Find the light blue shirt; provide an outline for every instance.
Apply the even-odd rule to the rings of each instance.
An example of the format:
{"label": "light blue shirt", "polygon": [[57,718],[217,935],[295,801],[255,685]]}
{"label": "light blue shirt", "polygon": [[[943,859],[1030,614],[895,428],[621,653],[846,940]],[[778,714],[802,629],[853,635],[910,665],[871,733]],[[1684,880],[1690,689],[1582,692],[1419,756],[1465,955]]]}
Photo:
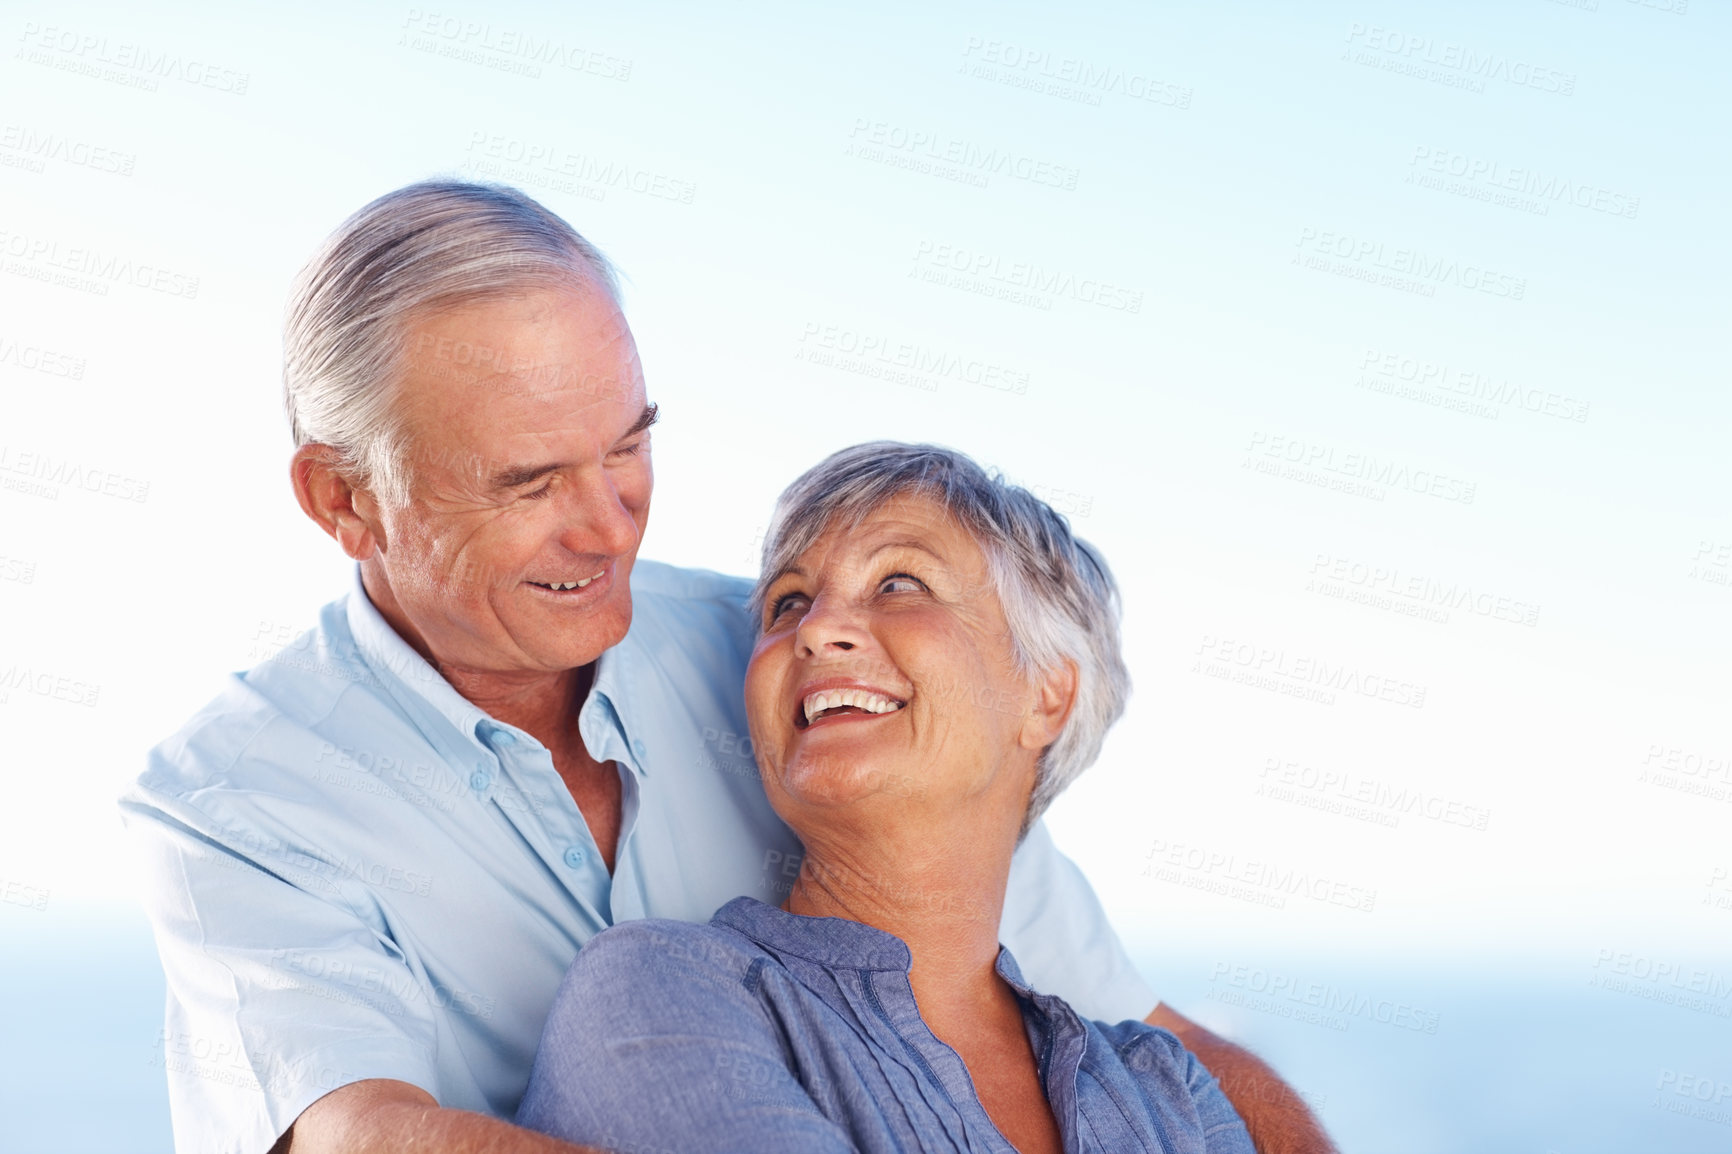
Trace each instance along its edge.
{"label": "light blue shirt", "polygon": [[[169,987],[162,1046],[178,1151],[262,1154],[311,1102],[349,1081],[387,1077],[423,1087],[443,1105],[511,1118],[523,1094],[544,1022],[563,975],[585,941],[613,923],[656,916],[700,923],[740,894],[779,904],[799,869],[800,845],[766,803],[746,736],[742,677],[754,638],[745,580],[640,561],[632,572],[633,622],[625,640],[602,655],[577,724],[591,755],[621,766],[623,822],[612,876],[544,745],[470,704],[391,629],[356,582],[348,595],[323,608],[316,628],[244,675],[151,754],[148,768],[121,802]],[[1001,933],[1036,986],[1061,994],[1091,1018],[1144,1017],[1156,1000],[1130,964],[1086,881],[1037,826],[1017,854]]]}

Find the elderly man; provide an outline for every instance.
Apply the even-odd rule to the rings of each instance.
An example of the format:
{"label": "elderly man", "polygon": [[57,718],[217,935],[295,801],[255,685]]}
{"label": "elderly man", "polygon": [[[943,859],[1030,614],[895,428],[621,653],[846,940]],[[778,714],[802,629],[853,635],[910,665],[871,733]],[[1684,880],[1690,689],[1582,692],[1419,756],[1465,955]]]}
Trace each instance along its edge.
{"label": "elderly man", "polygon": [[[752,640],[747,581],[636,560],[651,499],[650,428],[656,419],[608,263],[562,220],[512,189],[433,181],[382,196],[343,224],[301,275],[285,333],[285,397],[297,445],[290,472],[300,507],[357,562],[355,583],[294,646],[243,675],[157,750],[121,806],[143,863],[149,908],[169,984],[164,1046],[179,1151],[247,1154],[268,1151],[572,1151],[574,1147],[510,1126],[560,978],[583,943],[611,923],[652,916],[701,921],[739,894],[778,904],[799,872],[799,844],[766,803],[745,737],[742,679]],[[1301,1104],[1260,1062],[1152,1002],[1086,883],[1037,825],[1015,857],[1001,933],[1033,983],[1108,1021],[1142,1016],[1176,1030],[1214,1070],[1265,1150],[1328,1148]]]}

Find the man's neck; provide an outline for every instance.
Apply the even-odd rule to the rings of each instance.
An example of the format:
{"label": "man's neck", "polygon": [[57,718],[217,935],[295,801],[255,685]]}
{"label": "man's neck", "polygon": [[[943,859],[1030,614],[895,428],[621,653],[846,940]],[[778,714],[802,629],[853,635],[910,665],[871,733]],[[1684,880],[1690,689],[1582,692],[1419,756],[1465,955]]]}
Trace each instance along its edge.
{"label": "man's neck", "polygon": [[395,632],[414,649],[463,697],[490,717],[524,731],[548,748],[554,767],[576,803],[610,872],[614,867],[623,814],[622,789],[614,765],[597,761],[585,746],[577,722],[592,685],[599,659],[574,669],[552,672],[482,670],[443,660],[416,631],[383,578],[362,564],[362,581],[365,594]]}
{"label": "man's neck", "polygon": [[575,720],[593,681],[596,663],[557,672],[478,669],[451,662],[432,649],[397,600],[389,580],[385,578],[376,557],[361,564],[362,587],[370,602],[401,639],[423,657],[460,695],[494,719],[521,728],[555,752],[566,746],[576,730]]}
{"label": "man's neck", "polygon": [[505,674],[467,669],[434,660],[434,666],[459,694],[496,720],[524,730],[552,750],[558,750],[576,735],[576,720],[593,681],[595,663],[575,669],[552,673],[530,674]]}

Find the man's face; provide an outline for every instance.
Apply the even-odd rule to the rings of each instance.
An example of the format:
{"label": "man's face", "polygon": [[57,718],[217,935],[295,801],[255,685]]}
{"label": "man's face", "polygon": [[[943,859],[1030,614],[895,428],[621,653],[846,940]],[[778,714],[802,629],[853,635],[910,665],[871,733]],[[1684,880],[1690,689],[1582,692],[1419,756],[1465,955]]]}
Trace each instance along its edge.
{"label": "man's face", "polygon": [[387,614],[417,634],[409,639],[440,666],[480,673],[535,674],[565,671],[589,663],[624,637],[631,620],[629,578],[648,515],[652,484],[645,386],[633,338],[618,308],[598,289],[539,291],[514,300],[457,307],[423,318],[411,328],[399,402],[409,438],[409,502],[376,510],[382,539],[367,577],[383,577],[398,611]]}

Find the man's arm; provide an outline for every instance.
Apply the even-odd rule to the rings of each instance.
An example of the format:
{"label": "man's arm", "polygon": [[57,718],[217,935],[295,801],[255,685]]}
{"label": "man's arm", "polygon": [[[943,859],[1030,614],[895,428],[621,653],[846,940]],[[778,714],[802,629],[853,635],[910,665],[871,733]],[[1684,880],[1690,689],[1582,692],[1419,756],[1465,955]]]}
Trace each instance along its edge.
{"label": "man's arm", "polygon": [[348,1084],[330,1093],[309,1106],[275,1144],[269,1154],[599,1154],[593,1148],[577,1146],[473,1112],[440,1108],[430,1094],[408,1083],[384,1079],[370,1079]]}
{"label": "man's arm", "polygon": [[1259,1154],[1337,1154],[1336,1148],[1305,1103],[1268,1065],[1248,1051],[1222,1038],[1163,1004],[1158,1004],[1145,1020],[1148,1024],[1171,1031],[1212,1073],[1246,1125]]}

